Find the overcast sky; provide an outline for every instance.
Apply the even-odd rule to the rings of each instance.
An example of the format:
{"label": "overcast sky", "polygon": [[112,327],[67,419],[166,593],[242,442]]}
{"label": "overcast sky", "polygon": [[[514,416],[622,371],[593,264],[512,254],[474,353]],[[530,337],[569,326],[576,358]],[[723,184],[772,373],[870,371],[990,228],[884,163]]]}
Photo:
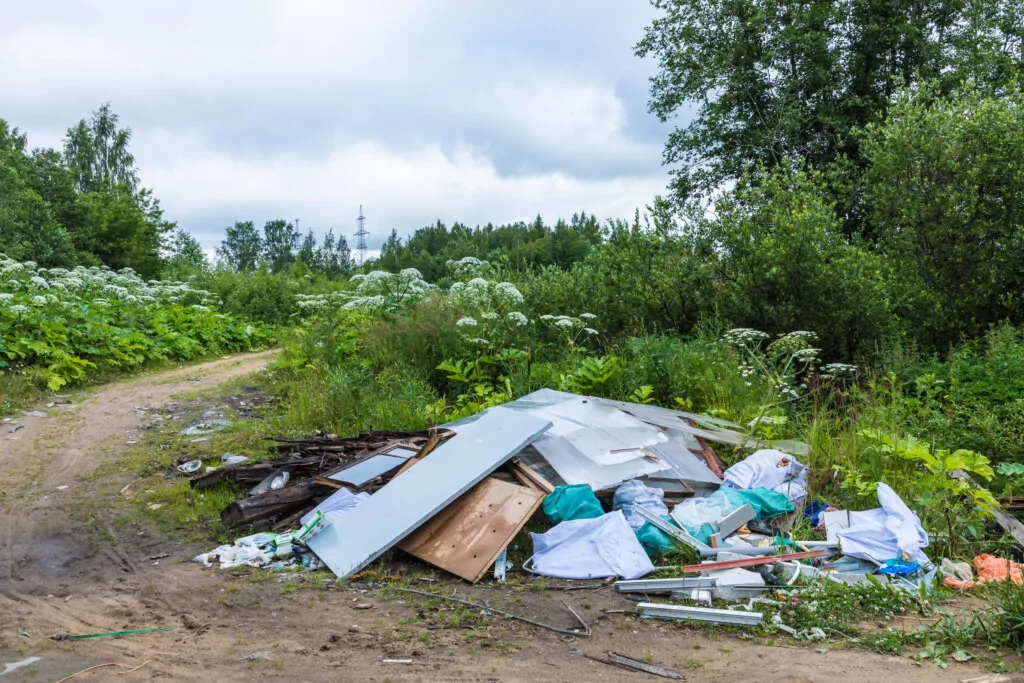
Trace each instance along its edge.
{"label": "overcast sky", "polygon": [[372,248],[394,228],[403,236],[438,219],[476,224],[532,219],[539,212],[548,222],[584,209],[602,218],[630,216],[664,190],[668,179],[660,154],[669,129],[646,111],[652,62],[633,57],[633,49],[655,12],[644,0],[521,0],[514,2],[440,0],[171,2],[41,0],[7,4],[0,29],[0,116],[29,134],[30,145],[59,146],[65,129],[107,100],[133,132],[133,148],[143,184],[154,189],[169,218],[192,232],[208,250],[220,242],[225,227],[236,220],[301,219],[300,227],[321,234],[330,226],[351,236],[359,205],[364,205]]}

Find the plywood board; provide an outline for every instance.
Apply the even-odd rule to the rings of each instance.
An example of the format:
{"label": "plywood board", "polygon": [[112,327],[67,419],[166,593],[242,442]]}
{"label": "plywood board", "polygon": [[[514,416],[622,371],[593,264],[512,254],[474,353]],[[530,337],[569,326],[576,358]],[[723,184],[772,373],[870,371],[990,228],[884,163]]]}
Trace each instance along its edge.
{"label": "plywood board", "polygon": [[486,573],[501,552],[527,522],[541,504],[545,496],[543,492],[490,477],[483,480],[398,544],[399,548],[414,556],[471,582],[475,583]]}
{"label": "plywood board", "polygon": [[457,427],[457,435],[443,443],[431,454],[394,479],[357,507],[338,517],[327,516],[329,525],[309,541],[308,545],[339,578],[346,578],[364,567],[415,530],[550,428],[551,422],[496,406],[473,421]]}

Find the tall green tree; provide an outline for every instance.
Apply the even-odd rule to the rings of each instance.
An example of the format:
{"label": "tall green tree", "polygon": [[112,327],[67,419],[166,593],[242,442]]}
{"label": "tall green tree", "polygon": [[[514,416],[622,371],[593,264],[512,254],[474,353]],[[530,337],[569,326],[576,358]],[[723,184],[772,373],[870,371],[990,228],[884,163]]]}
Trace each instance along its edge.
{"label": "tall green tree", "polygon": [[0,251],[11,258],[34,261],[43,266],[50,267],[74,265],[75,251],[70,235],[54,214],[51,207],[43,196],[32,186],[36,176],[33,159],[26,154],[26,137],[15,128],[11,128],[4,120],[0,119]]}
{"label": "tall green tree", "polygon": [[242,272],[251,272],[256,269],[263,251],[263,241],[253,222],[249,221],[236,221],[233,226],[227,227],[225,238],[217,251],[217,256],[235,270]]}
{"label": "tall green tree", "polygon": [[652,80],[650,108],[663,122],[693,112],[692,121],[672,131],[664,152],[665,163],[673,165],[674,188],[679,199],[705,198],[755,164],[768,170],[795,157],[819,167],[845,154],[856,167],[861,164],[855,129],[882,120],[896,91],[924,79],[937,79],[947,91],[967,78],[984,79],[995,87],[1020,69],[1021,10],[1019,0],[665,0],[651,0],[662,16],[654,20],[635,50],[640,57],[653,56],[661,69]]}
{"label": "tall green tree", "polygon": [[317,249],[317,245],[316,238],[310,228],[302,240],[301,245],[298,250],[297,258],[312,269],[315,264]]}
{"label": "tall green tree", "polygon": [[64,152],[65,162],[74,175],[77,190],[84,193],[92,192],[115,186],[123,186],[133,193],[137,190],[139,182],[133,156],[129,149],[132,134],[130,128],[119,128],[119,117],[111,111],[110,104],[106,103],[93,113],[90,120],[83,119],[75,126],[68,129],[64,142]]}
{"label": "tall green tree", "polygon": [[263,229],[262,252],[262,257],[269,265],[273,272],[279,272],[289,267],[295,258],[295,251],[298,239],[298,234],[293,225],[282,219],[277,219],[266,222]]}
{"label": "tall green tree", "polygon": [[205,253],[197,240],[185,229],[177,228],[167,241],[163,276],[168,279],[179,280],[186,280],[207,270],[209,266]]}
{"label": "tall green tree", "polygon": [[335,237],[333,229],[329,229],[320,247],[317,251],[315,258],[316,269],[333,277],[350,275],[353,267],[350,251],[344,234]]}
{"label": "tall green tree", "polygon": [[1024,93],[1013,88],[999,97],[978,90],[958,97],[937,96],[930,87],[902,94],[891,108],[887,121],[868,127],[862,142],[867,168],[863,180],[868,219],[882,251],[897,265],[891,290],[896,294],[896,311],[924,346],[944,350],[964,336],[974,338],[999,321],[1024,322],[1024,131]]}

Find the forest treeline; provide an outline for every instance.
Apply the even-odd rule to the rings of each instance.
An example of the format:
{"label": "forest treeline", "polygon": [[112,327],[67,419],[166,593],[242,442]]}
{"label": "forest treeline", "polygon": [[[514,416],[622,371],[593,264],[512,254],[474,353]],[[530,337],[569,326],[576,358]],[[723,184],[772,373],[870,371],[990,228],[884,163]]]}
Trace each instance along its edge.
{"label": "forest treeline", "polygon": [[653,0],[659,14],[636,46],[636,53],[659,64],[651,85],[650,111],[667,122],[694,106],[697,114],[671,133],[664,151],[671,178],[667,193],[629,218],[578,214],[502,225],[427,224],[403,238],[393,230],[373,263],[358,268],[344,234],[302,234],[289,221],[237,222],[227,228],[213,265],[194,238],[165,217],[152,191],[141,187],[129,145],[132,134],[106,105],[68,130],[61,150],[28,148],[24,134],[0,120],[0,253],[46,266],[99,265],[133,269],[142,276],[186,279],[219,295],[229,310],[274,323],[286,322],[294,294],[343,289],[357,271],[417,269],[426,281],[446,285],[447,263],[469,255],[487,261],[534,301],[599,315],[610,339],[655,329],[685,335],[705,320],[777,333],[795,329],[815,330],[832,357],[848,359],[874,353],[894,340],[941,352],[1000,323],[1024,321],[1024,95],[1021,91],[1024,11],[1012,0],[945,0],[881,4],[857,0],[797,2],[790,0]]}

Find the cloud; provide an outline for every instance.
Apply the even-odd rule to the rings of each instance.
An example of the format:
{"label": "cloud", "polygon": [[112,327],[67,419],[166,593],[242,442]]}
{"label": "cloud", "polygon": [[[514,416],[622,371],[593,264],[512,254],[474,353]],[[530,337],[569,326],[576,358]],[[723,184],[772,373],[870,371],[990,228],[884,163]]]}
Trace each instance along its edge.
{"label": "cloud", "polygon": [[[231,220],[301,219],[300,228],[323,234],[330,226],[349,235],[360,204],[367,212],[371,245],[378,246],[392,228],[404,235],[437,219],[475,224],[529,221],[539,214],[552,221],[584,209],[601,217],[629,217],[635,208],[642,208],[665,186],[662,172],[635,177],[583,180],[559,171],[505,175],[498,172],[491,160],[478,149],[462,143],[447,151],[435,143],[412,149],[393,149],[373,141],[362,141],[336,148],[323,159],[284,154],[254,162],[205,147],[202,141],[165,134],[140,139],[136,155],[146,170],[146,183],[158,188],[166,214],[197,234],[204,245],[210,245]],[[207,221],[210,215],[234,217],[221,224]]]}
{"label": "cloud", "polygon": [[653,66],[634,57],[631,49],[655,13],[646,3],[528,0],[500,5],[459,0],[236,0],[141,3],[130,0],[52,0],[46,3],[17,3],[5,10],[0,36],[0,115],[29,134],[30,145],[59,146],[63,131],[107,100],[134,134],[133,147],[143,183],[160,198],[168,218],[195,232],[206,249],[214,247],[231,221],[301,217],[303,226],[351,231],[359,204],[365,204],[375,247],[394,228],[404,235],[437,219],[471,224],[531,219],[539,213],[549,221],[586,209],[602,218],[625,217],[663,191],[669,177],[659,162],[668,128],[646,113],[647,79]]}

